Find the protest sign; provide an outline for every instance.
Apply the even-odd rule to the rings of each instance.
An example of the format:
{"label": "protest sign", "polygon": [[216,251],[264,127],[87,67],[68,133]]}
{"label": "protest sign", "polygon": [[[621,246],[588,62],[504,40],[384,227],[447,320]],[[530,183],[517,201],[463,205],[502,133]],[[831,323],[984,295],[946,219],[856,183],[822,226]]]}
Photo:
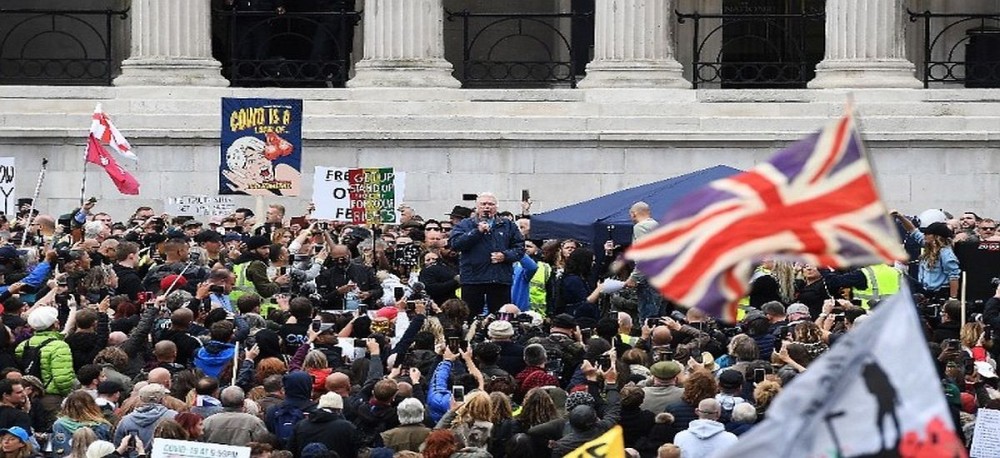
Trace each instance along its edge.
{"label": "protest sign", "polygon": [[316,205],[315,218],[351,222],[357,224],[394,224],[399,222],[398,206],[403,202],[405,190],[405,172],[395,172],[393,168],[342,168],[316,167],[313,189],[313,201]]}
{"label": "protest sign", "polygon": [[234,197],[223,196],[185,195],[176,197],[168,197],[164,203],[165,212],[172,215],[193,216],[224,216],[232,214],[237,208]]}
{"label": "protest sign", "polygon": [[15,159],[12,157],[0,157],[0,192],[3,198],[3,214],[8,215],[16,215],[17,211],[15,191]]}
{"label": "protest sign", "polygon": [[1000,457],[1000,410],[979,408],[977,412],[975,425],[970,453],[970,458],[987,458]]}
{"label": "protest sign", "polygon": [[300,187],[302,153],[301,149],[302,101],[298,99],[246,99],[222,98],[221,152],[219,193],[268,196],[298,196]]}
{"label": "protest sign", "polygon": [[1000,278],[1000,242],[980,242],[978,243],[956,243],[953,248],[958,259],[962,270],[966,272],[966,297],[968,302],[984,301],[994,296],[997,286],[991,282],[995,278]]}
{"label": "protest sign", "polygon": [[160,438],[156,438],[152,445],[151,458],[249,458],[251,451],[249,447],[234,446],[211,443],[194,442]]}

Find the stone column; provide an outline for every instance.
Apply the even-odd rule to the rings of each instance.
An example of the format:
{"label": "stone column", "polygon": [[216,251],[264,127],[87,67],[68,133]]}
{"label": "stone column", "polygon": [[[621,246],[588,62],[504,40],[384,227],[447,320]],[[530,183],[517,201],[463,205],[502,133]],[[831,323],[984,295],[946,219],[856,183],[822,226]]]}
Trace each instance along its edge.
{"label": "stone column", "polygon": [[113,81],[116,86],[171,86],[175,85],[196,86],[228,86],[229,82],[220,75],[221,65],[211,55],[211,21],[210,0],[131,0],[131,56],[122,63],[122,74]]}
{"label": "stone column", "polygon": [[674,59],[672,34],[673,24],[673,0],[597,0],[595,7],[595,41],[594,60],[587,65],[587,75],[578,86],[589,88],[634,87],[664,87],[687,88],[691,86],[683,77],[681,64]]}
{"label": "stone column", "polygon": [[443,87],[456,88],[461,85],[451,74],[454,66],[444,58],[443,25],[443,11],[442,0],[367,0],[364,9],[364,58],[355,65],[355,76],[346,84],[350,87]]}
{"label": "stone column", "polygon": [[826,36],[824,60],[817,65],[815,78],[807,85],[811,88],[920,88],[923,84],[915,77],[915,65],[906,58],[904,34],[903,0],[826,0]]}

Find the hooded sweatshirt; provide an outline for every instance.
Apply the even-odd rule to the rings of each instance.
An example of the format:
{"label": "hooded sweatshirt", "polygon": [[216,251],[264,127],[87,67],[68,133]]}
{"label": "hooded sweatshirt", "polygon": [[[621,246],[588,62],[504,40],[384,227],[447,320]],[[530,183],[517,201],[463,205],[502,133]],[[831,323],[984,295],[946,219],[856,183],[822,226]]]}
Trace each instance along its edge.
{"label": "hooded sweatshirt", "polygon": [[144,444],[148,444],[152,440],[155,427],[160,420],[167,419],[172,419],[177,415],[176,411],[169,409],[161,404],[144,404],[130,414],[123,417],[117,426],[112,443],[120,443],[125,435],[135,433]]}
{"label": "hooded sweatshirt", "polygon": [[194,363],[196,367],[200,369],[208,376],[217,378],[225,366],[233,360],[235,349],[233,345],[212,340],[208,342],[205,346],[197,350]]}
{"label": "hooded sweatshirt", "polygon": [[275,419],[274,414],[277,409],[283,406],[289,406],[300,409],[304,412],[311,412],[316,404],[311,401],[312,387],[312,379],[308,373],[301,371],[293,371],[283,377],[283,386],[285,394],[285,400],[279,404],[268,409],[266,413],[265,423],[269,429],[273,428]]}
{"label": "hooded sweatshirt", "polygon": [[74,433],[79,429],[83,427],[88,427],[94,432],[98,440],[111,441],[111,425],[107,422],[78,422],[67,417],[59,417],[53,425],[51,438],[52,442],[53,457],[64,457],[70,454],[72,450],[70,442]]}
{"label": "hooded sweatshirt", "polygon": [[737,436],[727,431],[722,423],[713,420],[699,419],[691,421],[687,429],[678,433],[674,439],[674,444],[681,448],[684,457],[696,458],[713,456],[737,443]]}

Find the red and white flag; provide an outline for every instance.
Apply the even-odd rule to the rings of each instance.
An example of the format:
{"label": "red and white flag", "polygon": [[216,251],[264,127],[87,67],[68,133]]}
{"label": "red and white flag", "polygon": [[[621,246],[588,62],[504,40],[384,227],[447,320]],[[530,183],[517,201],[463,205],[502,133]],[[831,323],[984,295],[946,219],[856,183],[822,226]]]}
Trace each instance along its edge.
{"label": "red and white flag", "polygon": [[91,135],[97,139],[103,145],[107,145],[114,151],[123,157],[130,159],[138,162],[138,158],[134,153],[128,141],[114,125],[108,115],[104,113],[101,104],[97,104],[92,118]]}
{"label": "red and white flag", "polygon": [[927,348],[921,326],[909,291],[905,288],[883,302],[872,315],[843,337],[784,388],[767,410],[766,419],[741,436],[739,442],[716,458],[768,457],[785,458],[899,457],[904,458],[960,458],[968,455],[955,429],[932,358]]}
{"label": "red and white flag", "polygon": [[110,153],[103,147],[95,136],[92,133],[88,138],[88,143],[86,151],[86,161],[101,166],[107,173],[122,194],[131,195],[138,195],[140,186],[138,182],[128,171],[121,167]]}

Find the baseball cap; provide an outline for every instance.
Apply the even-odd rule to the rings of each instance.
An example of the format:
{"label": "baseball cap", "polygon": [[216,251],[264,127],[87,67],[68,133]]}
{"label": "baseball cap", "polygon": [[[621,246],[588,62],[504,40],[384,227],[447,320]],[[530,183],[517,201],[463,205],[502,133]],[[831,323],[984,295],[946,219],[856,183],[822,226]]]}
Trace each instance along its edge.
{"label": "baseball cap", "polygon": [[0,435],[5,434],[9,434],[17,437],[20,441],[24,442],[28,442],[30,439],[30,437],[26,430],[18,426],[13,427],[4,429],[0,429]]}

